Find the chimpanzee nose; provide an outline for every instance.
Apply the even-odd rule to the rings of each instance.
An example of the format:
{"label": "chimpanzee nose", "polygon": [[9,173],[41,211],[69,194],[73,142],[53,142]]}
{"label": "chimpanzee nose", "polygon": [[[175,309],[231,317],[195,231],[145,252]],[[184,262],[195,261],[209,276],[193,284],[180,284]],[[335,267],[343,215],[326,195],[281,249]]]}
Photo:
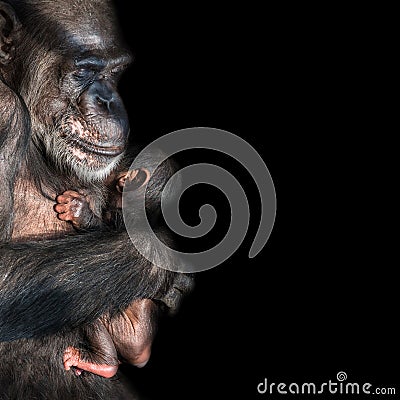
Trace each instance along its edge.
{"label": "chimpanzee nose", "polygon": [[99,125],[100,129],[96,131],[101,137],[97,138],[102,142],[101,146],[122,146],[126,141],[129,131],[129,122],[127,114],[121,98],[118,93],[114,84],[106,80],[97,80],[90,85],[79,97],[77,103],[80,112],[85,116],[93,123],[97,121],[101,121]]}
{"label": "chimpanzee nose", "polygon": [[94,82],[86,91],[82,93],[78,101],[80,110],[86,115],[87,114],[102,115],[116,119],[122,119],[126,117],[122,101],[114,86],[108,82],[103,80]]}
{"label": "chimpanzee nose", "polygon": [[98,91],[96,95],[95,96],[95,100],[98,106],[106,108],[107,110],[111,112],[115,101],[115,99],[113,95],[113,91],[102,88],[102,90]]}

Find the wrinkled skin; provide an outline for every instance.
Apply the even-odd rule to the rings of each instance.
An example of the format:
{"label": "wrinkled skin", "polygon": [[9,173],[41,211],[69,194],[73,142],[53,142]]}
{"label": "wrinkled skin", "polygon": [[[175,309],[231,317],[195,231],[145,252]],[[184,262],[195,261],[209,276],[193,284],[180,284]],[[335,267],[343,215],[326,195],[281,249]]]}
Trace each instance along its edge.
{"label": "wrinkled skin", "polygon": [[86,355],[78,349],[73,347],[68,347],[64,353],[63,358],[64,368],[69,371],[71,367],[75,367],[75,374],[80,375],[84,370],[106,378],[111,378],[117,373],[118,367],[122,360],[138,367],[144,367],[149,360],[151,352],[151,345],[155,334],[157,307],[151,300],[137,300],[122,313],[112,318],[107,317],[103,317],[87,331],[90,342],[90,353]]}

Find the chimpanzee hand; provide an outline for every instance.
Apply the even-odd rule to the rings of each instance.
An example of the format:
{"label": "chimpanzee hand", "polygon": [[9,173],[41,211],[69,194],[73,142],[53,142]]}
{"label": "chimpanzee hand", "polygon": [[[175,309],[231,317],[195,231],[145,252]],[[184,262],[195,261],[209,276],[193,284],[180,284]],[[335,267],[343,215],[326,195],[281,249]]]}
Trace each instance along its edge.
{"label": "chimpanzee hand", "polygon": [[89,325],[85,330],[84,335],[87,344],[86,348],[79,349],[71,346],[66,349],[63,355],[63,364],[66,371],[70,370],[72,366],[76,376],[80,376],[84,370],[109,379],[117,373],[119,363],[116,351],[111,337],[103,324],[99,321],[94,324]]}
{"label": "chimpanzee hand", "polygon": [[100,218],[97,217],[90,207],[90,200],[85,194],[81,194],[75,191],[69,190],[56,197],[56,203],[54,209],[58,214],[58,218],[63,221],[70,221],[74,227],[79,230],[84,229],[88,229],[94,225],[98,225],[95,221]]}
{"label": "chimpanzee hand", "polygon": [[70,222],[78,230],[87,230],[100,227],[105,223],[110,223],[111,211],[122,208],[122,193],[127,182],[129,182],[129,191],[133,192],[143,187],[150,180],[150,174],[148,170],[144,168],[140,168],[135,170],[126,171],[117,175],[112,178],[111,188],[108,201],[106,205],[107,210],[96,210],[95,205],[90,195],[86,194],[84,190],[80,192],[68,190],[56,198],[57,203],[54,207],[59,219],[63,221]]}

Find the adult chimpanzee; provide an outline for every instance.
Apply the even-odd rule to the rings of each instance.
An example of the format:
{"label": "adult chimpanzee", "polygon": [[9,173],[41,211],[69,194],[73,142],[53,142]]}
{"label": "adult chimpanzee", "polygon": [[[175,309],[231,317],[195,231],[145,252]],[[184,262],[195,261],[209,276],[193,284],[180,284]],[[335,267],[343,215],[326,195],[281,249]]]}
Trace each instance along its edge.
{"label": "adult chimpanzee", "polygon": [[[146,168],[126,175],[125,169],[132,156],[128,150],[128,119],[116,87],[119,77],[130,61],[130,56],[121,44],[111,3],[107,0],[56,0],[52,1],[10,0],[0,2],[0,178],[3,185],[0,197],[0,398],[12,399],[17,398],[51,399],[55,398],[116,399],[131,398],[130,389],[119,379],[105,379],[116,374],[120,362],[126,361],[138,366],[143,365],[149,358],[157,311],[163,305],[173,308],[179,304],[181,294],[187,292],[192,284],[191,278],[153,266],[136,251],[120,223],[118,190],[123,188],[125,179],[132,181],[136,189],[148,180]],[[147,186],[152,197],[160,191],[172,168],[167,165],[152,176]],[[160,253],[166,265],[173,266],[176,261]],[[149,240],[138,228],[137,236],[146,244]]]}

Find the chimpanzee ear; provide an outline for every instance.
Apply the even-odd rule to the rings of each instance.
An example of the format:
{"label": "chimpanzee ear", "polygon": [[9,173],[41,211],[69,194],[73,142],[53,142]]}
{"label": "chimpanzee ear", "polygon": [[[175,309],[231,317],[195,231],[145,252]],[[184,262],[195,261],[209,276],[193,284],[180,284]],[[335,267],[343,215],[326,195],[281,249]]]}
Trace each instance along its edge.
{"label": "chimpanzee ear", "polygon": [[15,41],[20,30],[20,24],[18,19],[15,13],[13,8],[8,4],[0,0],[0,64],[6,64],[11,61],[14,55],[14,49]]}

